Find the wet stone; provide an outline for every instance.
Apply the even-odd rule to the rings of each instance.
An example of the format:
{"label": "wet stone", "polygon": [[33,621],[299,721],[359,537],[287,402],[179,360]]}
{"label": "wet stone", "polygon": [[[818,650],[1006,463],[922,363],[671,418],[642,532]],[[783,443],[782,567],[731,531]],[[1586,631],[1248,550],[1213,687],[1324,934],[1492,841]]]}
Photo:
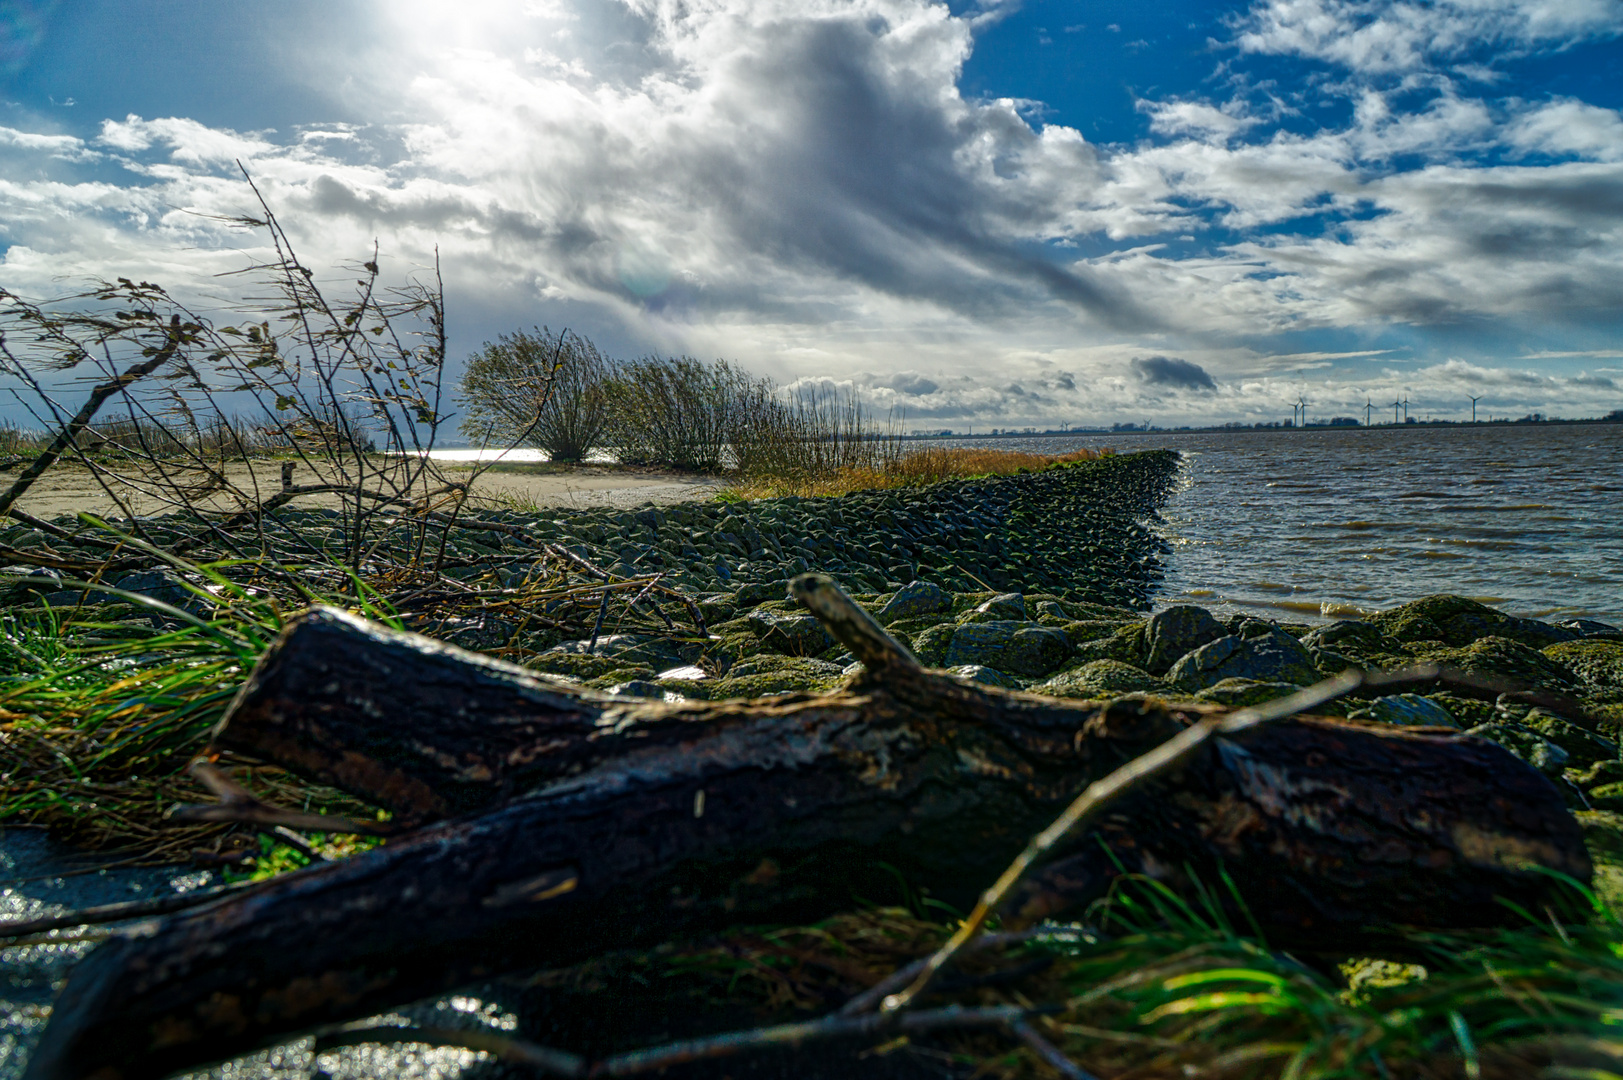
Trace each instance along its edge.
{"label": "wet stone", "polygon": [[1401,694],[1379,697],[1372,701],[1366,709],[1348,714],[1354,718],[1368,718],[1400,726],[1439,726],[1456,728],[1460,726],[1450,712],[1441,705],[1423,696],[1415,694]]}
{"label": "wet stone", "polygon": [[1025,676],[1044,675],[1057,669],[1072,654],[1069,642],[1062,631],[1025,622],[998,621],[961,625],[953,634],[943,660],[944,665],[981,664],[1002,671]]}
{"label": "wet stone", "polygon": [[1203,608],[1191,605],[1178,605],[1164,609],[1149,620],[1145,635],[1147,650],[1144,668],[1152,674],[1165,675],[1180,658],[1201,646],[1226,636],[1226,629]]}
{"label": "wet stone", "polygon": [[834,646],[834,640],[815,617],[808,615],[785,615],[757,612],[748,617],[749,627],[764,647],[788,656],[810,657],[825,652]]}
{"label": "wet stone", "polygon": [[986,615],[999,620],[1024,620],[1028,617],[1024,596],[1019,593],[1010,592],[996,595],[977,606],[975,610],[978,614]]}
{"label": "wet stone", "polygon": [[952,605],[951,597],[939,586],[923,581],[914,581],[896,592],[877,614],[878,621],[886,625],[896,621],[914,618],[923,615],[950,610]]}
{"label": "wet stone", "polygon": [[1229,678],[1241,678],[1264,682],[1284,682],[1307,685],[1317,680],[1318,672],[1310,653],[1295,639],[1276,626],[1264,624],[1262,633],[1249,625],[1241,628],[1250,636],[1231,635],[1206,644],[1179,659],[1168,674],[1168,680],[1186,688],[1197,689],[1210,686]]}
{"label": "wet stone", "polygon": [[966,664],[950,668],[949,672],[962,678],[985,685],[1008,689],[1018,689],[1018,684],[1007,676],[995,669],[977,664]]}

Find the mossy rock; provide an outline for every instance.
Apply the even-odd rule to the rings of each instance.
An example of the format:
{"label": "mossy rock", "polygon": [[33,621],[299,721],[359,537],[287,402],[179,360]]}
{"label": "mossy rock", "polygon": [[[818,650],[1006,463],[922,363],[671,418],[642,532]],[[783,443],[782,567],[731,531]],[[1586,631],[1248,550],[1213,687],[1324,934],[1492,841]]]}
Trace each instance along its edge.
{"label": "mossy rock", "polygon": [[952,597],[952,614],[959,616],[972,611],[980,604],[1000,594],[994,592],[982,591],[980,592],[954,593]]}
{"label": "mossy rock", "polygon": [[[1287,696],[1301,690],[1301,686],[1286,682],[1260,681],[1242,678],[1227,678],[1194,694],[1195,701],[1232,708],[1241,708],[1260,704]],[[1315,712],[1323,712],[1322,707]]]}
{"label": "mossy rock", "polygon": [[960,623],[953,635],[943,662],[949,666],[979,664],[1009,674],[1032,677],[1046,675],[1060,668],[1071,656],[1070,643],[1062,632],[1030,622],[1002,620],[982,623]]}
{"label": "mossy rock", "polygon": [[1521,725],[1559,747],[1569,755],[1568,768],[1585,769],[1599,762],[1619,759],[1618,745],[1606,737],[1594,734],[1562,718],[1541,709],[1534,709],[1520,721]]}
{"label": "mossy rock", "polygon": [[1422,659],[1478,675],[1495,676],[1528,686],[1572,694],[1578,687],[1580,679],[1571,669],[1525,644],[1504,637],[1487,636],[1459,648],[1447,647],[1416,648],[1416,655]]}
{"label": "mossy rock", "polygon": [[585,685],[589,688],[599,690],[607,690],[617,685],[635,681],[643,681],[652,682],[656,673],[653,669],[645,666],[621,666],[612,669],[599,676],[585,680]]}
{"label": "mossy rock", "polygon": [[944,611],[911,618],[897,620],[888,624],[886,628],[892,635],[903,634],[911,637],[931,627],[945,624],[953,625],[954,621],[952,616]]}
{"label": "mossy rock", "polygon": [[1072,636],[1070,624],[1064,629],[1075,650],[1077,659],[1083,662],[1107,659],[1134,665],[1141,663],[1145,654],[1147,622],[1137,622],[1119,628],[1105,637],[1081,641]]}
{"label": "mossy rock", "polygon": [[651,678],[656,672],[652,666],[629,663],[616,656],[592,656],[570,653],[548,652],[533,657],[528,666],[538,671],[563,676],[595,686],[597,681],[607,676],[626,673],[616,681],[625,681],[636,678]]}
{"label": "mossy rock", "polygon": [[1516,756],[1552,778],[1561,778],[1570,761],[1568,753],[1536,732],[1520,724],[1509,721],[1495,721],[1468,729],[1466,734],[1494,741]]}
{"label": "mossy rock", "polygon": [[829,662],[812,658],[762,654],[735,665],[723,679],[710,685],[711,699],[750,698],[786,692],[822,693],[833,689],[843,678],[843,669]]}
{"label": "mossy rock", "polygon": [[1588,687],[1617,694],[1623,701],[1623,641],[1591,638],[1559,643],[1542,649],[1545,656],[1575,673]]}
{"label": "mossy rock", "polygon": [[1597,719],[1596,732],[1616,740],[1623,739],[1623,703],[1589,703],[1587,711]]}
{"label": "mossy rock", "polygon": [[940,667],[944,661],[953,636],[958,628],[954,622],[948,621],[927,627],[914,636],[912,640],[912,652],[925,667]]}
{"label": "mossy rock", "polygon": [[1136,623],[1124,623],[1112,620],[1089,620],[1070,620],[1060,625],[1069,640],[1078,647],[1090,642],[1103,640]]}
{"label": "mossy rock", "polygon": [[1599,900],[1616,916],[1623,917],[1623,813],[1610,809],[1587,810],[1573,813],[1583,831],[1583,837],[1594,867],[1592,888]]}
{"label": "mossy rock", "polygon": [[1076,666],[1030,688],[1034,692],[1062,698],[1105,699],[1136,692],[1165,693],[1168,689],[1165,683],[1142,669],[1127,663],[1110,659],[1101,659]]}
{"label": "mossy rock", "polygon": [[1464,725],[1441,703],[1422,695],[1408,693],[1379,696],[1362,707],[1353,709],[1348,715],[1355,719],[1367,719],[1399,726],[1447,727],[1460,730]]}
{"label": "mossy rock", "polygon": [[1468,698],[1446,692],[1437,692],[1425,695],[1431,700],[1446,709],[1449,713],[1462,728],[1470,728],[1494,721],[1498,714],[1493,703],[1473,698]]}
{"label": "mossy rock", "polygon": [[1534,620],[1507,615],[1488,606],[1461,596],[1445,594],[1427,597],[1374,616],[1369,620],[1394,639],[1411,644],[1427,641],[1440,641],[1447,647],[1461,648],[1487,637],[1505,638],[1536,649],[1573,638],[1575,632]]}

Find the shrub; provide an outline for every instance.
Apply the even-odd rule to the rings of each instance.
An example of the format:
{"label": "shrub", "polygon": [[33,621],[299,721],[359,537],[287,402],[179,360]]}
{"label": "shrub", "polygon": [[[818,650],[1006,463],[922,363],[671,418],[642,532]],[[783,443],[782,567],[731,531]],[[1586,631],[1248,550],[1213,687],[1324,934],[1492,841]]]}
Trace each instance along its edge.
{"label": "shrub", "polygon": [[615,366],[588,339],[564,330],[556,334],[543,327],[498,337],[473,356],[460,385],[460,398],[469,410],[461,429],[477,441],[528,445],[545,451],[553,461],[579,462],[601,447],[612,417],[606,384]]}
{"label": "shrub", "polygon": [[649,357],[617,366],[607,385],[612,414],[613,439],[619,459],[625,464],[658,464],[685,470],[719,472],[729,466],[733,441],[749,425],[751,416],[771,408],[772,385],[723,360],[706,363],[690,357]]}

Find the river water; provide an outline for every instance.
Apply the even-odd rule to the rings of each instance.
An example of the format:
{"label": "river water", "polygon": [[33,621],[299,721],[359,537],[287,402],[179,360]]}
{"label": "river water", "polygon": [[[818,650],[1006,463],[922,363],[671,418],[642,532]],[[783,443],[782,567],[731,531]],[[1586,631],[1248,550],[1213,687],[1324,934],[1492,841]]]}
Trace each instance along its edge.
{"label": "river water", "polygon": [[1225,615],[1244,610],[1269,618],[1309,622],[1357,616],[1438,592],[1462,594],[1514,614],[1555,620],[1583,616],[1623,626],[1623,424],[1503,426],[1487,424],[1193,433],[1148,433],[991,439],[973,444],[1054,453],[1085,446],[1131,450],[1166,447],[1182,451],[1187,462],[1179,489],[1162,511],[1161,531],[1173,547],[1156,604],[1196,603]]}

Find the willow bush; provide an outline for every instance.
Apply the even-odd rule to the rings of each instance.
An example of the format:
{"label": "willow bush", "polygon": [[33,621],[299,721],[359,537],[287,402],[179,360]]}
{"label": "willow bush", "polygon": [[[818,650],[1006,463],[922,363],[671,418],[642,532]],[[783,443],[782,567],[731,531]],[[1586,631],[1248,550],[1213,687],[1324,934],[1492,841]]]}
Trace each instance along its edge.
{"label": "willow bush", "polygon": [[470,360],[460,386],[460,399],[469,411],[461,429],[478,443],[516,443],[545,451],[552,461],[580,462],[602,448],[612,418],[609,379],[615,365],[586,338],[565,330],[555,333],[545,326],[501,336],[494,342],[487,342]]}

